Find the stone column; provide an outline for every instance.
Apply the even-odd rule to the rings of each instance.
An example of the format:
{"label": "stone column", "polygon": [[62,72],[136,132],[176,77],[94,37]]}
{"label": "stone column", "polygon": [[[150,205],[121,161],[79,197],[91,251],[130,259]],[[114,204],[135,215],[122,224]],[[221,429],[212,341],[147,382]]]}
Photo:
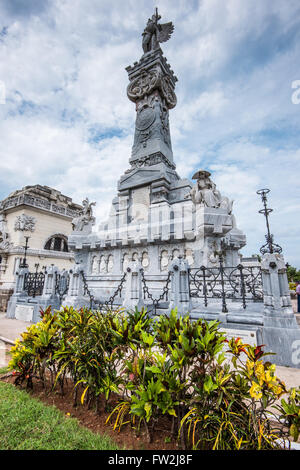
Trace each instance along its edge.
{"label": "stone column", "polygon": [[28,268],[20,268],[18,272],[16,272],[16,276],[15,289],[14,294],[25,294],[24,285],[26,276],[29,272]]}
{"label": "stone column", "polygon": [[170,266],[171,276],[171,299],[169,309],[171,310],[177,307],[178,313],[183,314],[190,312],[191,308],[191,302],[189,284],[189,265],[186,259],[179,257],[174,259]]}
{"label": "stone column", "polygon": [[42,296],[45,297],[50,297],[54,295],[55,295],[55,291],[56,275],[58,272],[58,268],[54,266],[49,266],[51,267],[48,267],[46,272],[45,275],[44,286]]}
{"label": "stone column", "polygon": [[117,239],[121,240],[122,245],[127,245],[128,241],[128,213],[129,197],[129,193],[128,191],[124,191],[119,197],[119,211],[117,217],[118,215],[118,230]]}
{"label": "stone column", "polygon": [[60,298],[56,291],[56,276],[60,273],[57,267],[52,265],[46,269],[43,291],[41,296],[37,298],[38,300],[37,304],[34,310],[32,320],[34,323],[40,320],[40,309],[46,310],[51,305],[52,311],[59,310],[61,306],[60,302]]}
{"label": "stone column", "polygon": [[137,308],[139,309],[143,307],[142,290],[141,270],[142,268],[140,262],[130,262],[128,265],[125,285],[125,289],[124,298],[122,306],[129,310]]}
{"label": "stone column", "polygon": [[300,368],[300,329],[292,309],[285,263],[283,258],[280,254],[266,253],[262,260],[262,279],[263,285],[264,307],[263,343],[265,346],[264,350],[267,352],[272,352],[277,355],[266,356],[266,360],[273,362],[279,365]]}
{"label": "stone column", "polygon": [[29,272],[28,268],[21,268],[16,272],[15,277],[15,285],[14,292],[10,298],[8,302],[6,316],[8,318],[15,318],[15,312],[16,306],[18,299],[23,298],[27,298],[27,294],[24,289],[25,275]]}
{"label": "stone column", "polygon": [[82,264],[76,264],[74,268],[70,272],[70,278],[68,292],[66,298],[64,299],[63,306],[72,306],[78,308],[85,306],[89,307],[89,300],[87,296],[84,296],[84,287],[83,278],[81,273],[82,269]]}
{"label": "stone column", "polygon": [[280,254],[268,253],[264,255],[261,263],[262,269],[263,292],[264,298],[264,315],[273,316],[287,314],[293,314],[293,312],[289,290],[289,286],[286,271],[285,263],[283,258]]}

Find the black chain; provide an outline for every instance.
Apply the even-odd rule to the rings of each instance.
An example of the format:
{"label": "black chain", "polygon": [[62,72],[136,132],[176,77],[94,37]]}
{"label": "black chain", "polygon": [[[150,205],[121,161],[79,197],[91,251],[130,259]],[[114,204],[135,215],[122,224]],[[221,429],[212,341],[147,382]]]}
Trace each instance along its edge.
{"label": "black chain", "polygon": [[124,273],[116,290],[110,297],[109,299],[103,302],[99,300],[95,299],[94,295],[89,290],[87,281],[85,277],[84,271],[83,270],[79,272],[81,273],[84,285],[84,295],[88,295],[90,299],[90,309],[92,309],[94,304],[95,305],[99,305],[97,306],[108,309],[112,309],[113,304],[115,299],[118,295],[121,296],[122,291],[124,282],[125,282],[127,274],[127,272]]}
{"label": "black chain", "polygon": [[84,287],[84,295],[88,295],[90,299],[90,308],[92,308],[92,302],[94,301],[94,297],[91,293],[88,287],[87,281],[85,277],[84,271],[82,270],[81,269],[80,273],[82,276]]}
{"label": "black chain", "polygon": [[149,287],[147,286],[145,277],[144,273],[144,269],[141,269],[141,280],[143,285],[144,299],[147,294],[147,296],[152,302],[154,307],[155,313],[158,305],[160,301],[162,301],[165,296],[167,301],[168,299],[167,297],[169,289],[169,284],[171,280],[171,276],[172,272],[170,270],[167,277],[165,286],[164,287],[161,295],[157,299],[153,298],[153,296],[151,292],[149,292]]}

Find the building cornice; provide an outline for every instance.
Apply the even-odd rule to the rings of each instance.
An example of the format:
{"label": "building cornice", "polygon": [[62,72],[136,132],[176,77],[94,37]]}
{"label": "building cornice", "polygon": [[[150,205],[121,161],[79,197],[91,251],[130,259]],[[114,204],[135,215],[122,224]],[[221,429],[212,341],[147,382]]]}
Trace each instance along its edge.
{"label": "building cornice", "polygon": [[[17,191],[2,201],[0,205],[0,212],[10,212],[14,209],[26,206],[45,212],[51,213],[52,215],[65,217],[71,219],[78,216],[82,209],[80,205],[73,203],[71,198],[64,196],[59,192],[50,188],[37,185],[34,187],[24,188],[23,190]],[[63,204],[59,202],[62,200]]]}
{"label": "building cornice", "polygon": [[[37,249],[29,248],[27,251],[27,256],[37,256],[47,258],[53,258],[64,259],[73,260],[74,256],[74,252],[63,252],[51,250]],[[0,253],[2,255],[6,254],[7,255],[16,255],[23,256],[24,254],[24,248],[20,246],[15,246],[13,247],[12,247],[8,250],[1,250]]]}

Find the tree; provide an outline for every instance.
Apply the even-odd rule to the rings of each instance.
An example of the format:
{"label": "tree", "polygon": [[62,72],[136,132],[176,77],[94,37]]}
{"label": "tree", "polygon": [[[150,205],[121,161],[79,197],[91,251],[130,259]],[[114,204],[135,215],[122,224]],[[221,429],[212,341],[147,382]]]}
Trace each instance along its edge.
{"label": "tree", "polygon": [[300,271],[296,268],[292,266],[287,263],[287,273],[288,281],[291,282],[300,282]]}

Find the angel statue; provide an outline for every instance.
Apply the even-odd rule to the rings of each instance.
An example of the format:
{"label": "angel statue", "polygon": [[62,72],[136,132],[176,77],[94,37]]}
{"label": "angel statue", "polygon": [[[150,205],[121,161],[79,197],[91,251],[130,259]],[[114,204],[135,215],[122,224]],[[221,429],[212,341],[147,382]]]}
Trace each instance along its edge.
{"label": "angel statue", "polygon": [[174,30],[174,25],[170,22],[163,24],[157,24],[161,17],[158,13],[157,7],[155,14],[149,19],[142,35],[143,36],[142,45],[144,53],[154,50],[159,48],[159,43],[165,42],[170,39],[171,35]]}

